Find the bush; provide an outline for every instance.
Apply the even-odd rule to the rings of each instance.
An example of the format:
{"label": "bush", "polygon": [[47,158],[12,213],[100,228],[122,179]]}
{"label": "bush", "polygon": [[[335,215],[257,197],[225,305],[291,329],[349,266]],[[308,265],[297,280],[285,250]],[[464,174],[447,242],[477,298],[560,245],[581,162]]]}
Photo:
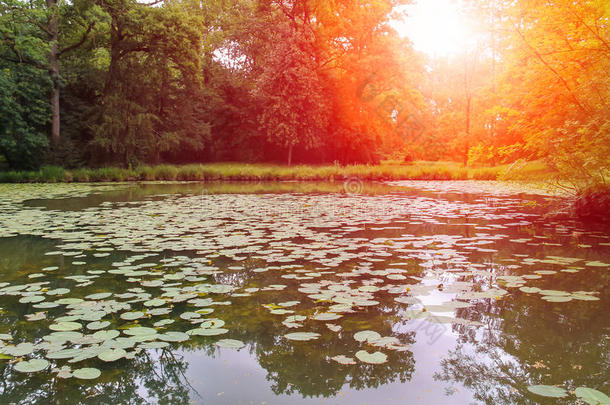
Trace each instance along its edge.
{"label": "bush", "polygon": [[608,214],[610,211],[610,186],[606,186],[604,187],[597,187],[583,191],[575,200],[573,207],[575,215],[584,221],[596,223],[610,223],[610,218]]}

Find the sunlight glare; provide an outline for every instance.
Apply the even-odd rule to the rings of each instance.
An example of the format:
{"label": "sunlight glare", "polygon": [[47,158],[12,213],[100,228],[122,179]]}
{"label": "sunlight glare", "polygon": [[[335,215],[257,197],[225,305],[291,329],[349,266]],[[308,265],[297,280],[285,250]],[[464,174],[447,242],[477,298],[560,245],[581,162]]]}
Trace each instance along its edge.
{"label": "sunlight glare", "polygon": [[472,33],[464,13],[460,10],[459,3],[455,0],[418,0],[413,4],[405,7],[408,16],[402,21],[397,20],[392,24],[402,37],[408,37],[413,43],[415,48],[432,56],[443,57],[457,54],[466,50],[472,40]]}

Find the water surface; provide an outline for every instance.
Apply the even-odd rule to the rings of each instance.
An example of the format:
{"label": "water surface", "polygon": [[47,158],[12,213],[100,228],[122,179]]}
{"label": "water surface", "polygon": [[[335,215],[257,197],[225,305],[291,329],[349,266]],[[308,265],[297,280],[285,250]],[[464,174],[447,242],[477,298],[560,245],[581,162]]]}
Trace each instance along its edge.
{"label": "water surface", "polygon": [[[335,183],[228,184],[0,185],[0,332],[2,339],[0,403],[39,403],[296,404],[303,403],[356,404],[397,403],[453,404],[576,403],[575,388],[588,387],[610,394],[608,376],[610,335],[609,298],[610,237],[606,231],[571,221],[548,220],[542,215],[561,200],[529,189],[489,182],[399,182],[349,185]],[[547,398],[528,391],[531,385],[555,385],[567,390],[564,398]],[[49,366],[29,373],[19,362],[45,358]]]}

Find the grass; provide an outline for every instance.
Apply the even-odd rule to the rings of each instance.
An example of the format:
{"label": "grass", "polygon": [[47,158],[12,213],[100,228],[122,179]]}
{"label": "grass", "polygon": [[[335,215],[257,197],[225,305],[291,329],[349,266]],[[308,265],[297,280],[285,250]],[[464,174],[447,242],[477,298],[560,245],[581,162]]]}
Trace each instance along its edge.
{"label": "grass", "polygon": [[127,169],[115,167],[87,168],[68,170],[54,166],[46,166],[37,171],[8,171],[0,172],[0,183],[55,182],[113,182],[136,181],[336,181],[341,181],[353,177],[364,181],[373,180],[494,180],[542,180],[549,176],[549,171],[541,161],[491,167],[466,167],[456,162],[433,162],[419,161],[411,164],[401,164],[397,162],[384,162],[379,165],[323,165],[319,166],[305,165],[288,166],[265,164],[228,163],[144,166],[133,169]]}

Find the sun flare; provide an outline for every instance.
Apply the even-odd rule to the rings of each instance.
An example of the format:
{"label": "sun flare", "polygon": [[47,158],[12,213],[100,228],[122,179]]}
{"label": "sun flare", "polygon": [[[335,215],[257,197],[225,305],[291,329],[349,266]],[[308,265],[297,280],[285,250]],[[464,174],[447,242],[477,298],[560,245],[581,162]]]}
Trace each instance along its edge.
{"label": "sun flare", "polygon": [[418,0],[413,4],[405,7],[408,16],[401,21],[396,21],[393,25],[400,35],[407,37],[413,42],[415,48],[431,56],[443,57],[457,54],[464,51],[472,41],[473,36],[471,28],[457,1],[453,0]]}

